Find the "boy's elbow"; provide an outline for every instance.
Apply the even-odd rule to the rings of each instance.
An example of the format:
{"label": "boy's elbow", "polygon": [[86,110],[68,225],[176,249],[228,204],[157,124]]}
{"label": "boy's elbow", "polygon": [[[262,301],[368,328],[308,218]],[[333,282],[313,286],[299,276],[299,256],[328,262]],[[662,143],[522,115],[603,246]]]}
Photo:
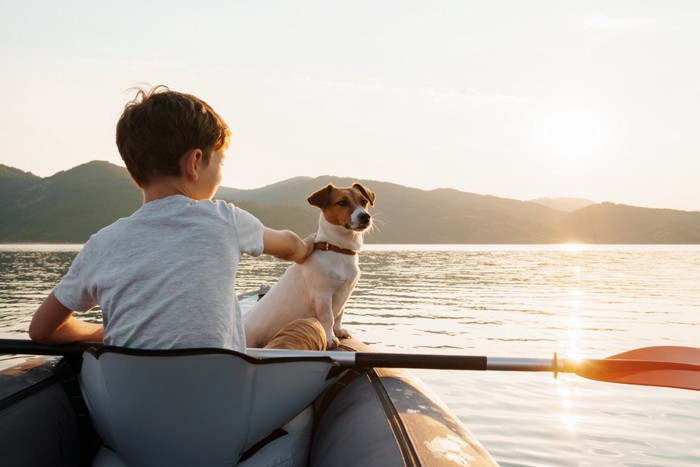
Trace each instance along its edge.
{"label": "boy's elbow", "polygon": [[42,317],[35,314],[28,328],[28,334],[31,340],[45,344],[52,344],[56,343],[56,337],[57,327],[45,321]]}
{"label": "boy's elbow", "polygon": [[28,332],[30,339],[37,342],[46,344],[50,343],[50,333],[48,333],[33,321],[28,328]]}
{"label": "boy's elbow", "polygon": [[70,322],[73,312],[58,301],[52,292],[44,301],[35,312],[29,325],[28,330],[29,337],[33,340],[42,343],[48,344],[59,343],[59,339],[62,329]]}
{"label": "boy's elbow", "polygon": [[55,329],[48,326],[41,320],[35,317],[30,324],[28,329],[28,333],[31,340],[41,343],[46,344],[51,344],[56,343],[55,336]]}

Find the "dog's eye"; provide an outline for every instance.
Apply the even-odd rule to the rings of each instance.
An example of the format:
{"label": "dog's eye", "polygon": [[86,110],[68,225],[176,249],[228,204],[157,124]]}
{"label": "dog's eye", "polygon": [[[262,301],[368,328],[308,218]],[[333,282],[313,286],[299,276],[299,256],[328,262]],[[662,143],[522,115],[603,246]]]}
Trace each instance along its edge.
{"label": "dog's eye", "polygon": [[340,206],[343,207],[344,207],[348,206],[348,202],[345,200],[341,200],[336,203]]}
{"label": "dog's eye", "polygon": [[368,202],[367,200],[363,198],[361,201],[361,205],[364,207],[365,206],[367,206]]}

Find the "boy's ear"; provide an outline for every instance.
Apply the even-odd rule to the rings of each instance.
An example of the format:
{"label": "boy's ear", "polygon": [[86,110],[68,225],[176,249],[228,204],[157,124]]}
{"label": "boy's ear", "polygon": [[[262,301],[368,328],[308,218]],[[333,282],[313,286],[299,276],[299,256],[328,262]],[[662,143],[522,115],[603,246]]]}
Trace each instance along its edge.
{"label": "boy's ear", "polygon": [[199,177],[199,167],[198,163],[202,160],[203,152],[199,149],[191,149],[186,152],[181,158],[180,163],[181,173],[189,179],[197,181]]}
{"label": "boy's ear", "polygon": [[330,196],[334,188],[335,188],[333,184],[328,184],[327,186],[317,191],[310,195],[307,199],[310,205],[318,207],[322,209],[330,203]]}

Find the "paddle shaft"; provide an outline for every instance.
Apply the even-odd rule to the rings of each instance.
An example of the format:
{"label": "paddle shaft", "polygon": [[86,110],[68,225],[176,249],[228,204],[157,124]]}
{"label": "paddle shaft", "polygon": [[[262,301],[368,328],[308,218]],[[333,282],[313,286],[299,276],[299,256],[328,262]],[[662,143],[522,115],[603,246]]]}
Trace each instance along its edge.
{"label": "paddle shaft", "polygon": [[274,349],[255,349],[249,348],[245,353],[258,358],[316,356],[327,356],[340,365],[345,367],[364,368],[399,368],[422,369],[494,371],[542,371],[555,372],[564,371],[563,361],[555,359],[521,358],[498,358],[482,356],[456,355],[387,353],[328,351],[301,351]]}
{"label": "paddle shaft", "polygon": [[[315,356],[325,356],[329,357],[343,367],[368,368],[373,367],[425,369],[460,370],[471,370],[484,371],[488,370],[507,371],[563,371],[563,368],[555,368],[552,359],[520,358],[496,358],[481,356],[426,354],[381,353],[367,352],[321,351],[317,352],[274,349],[246,349],[249,355],[259,358],[267,358]],[[101,347],[102,343],[76,343],[57,345],[42,344],[34,341],[17,339],[0,339],[0,353],[13,354],[44,355],[57,356],[79,354],[91,347]]]}

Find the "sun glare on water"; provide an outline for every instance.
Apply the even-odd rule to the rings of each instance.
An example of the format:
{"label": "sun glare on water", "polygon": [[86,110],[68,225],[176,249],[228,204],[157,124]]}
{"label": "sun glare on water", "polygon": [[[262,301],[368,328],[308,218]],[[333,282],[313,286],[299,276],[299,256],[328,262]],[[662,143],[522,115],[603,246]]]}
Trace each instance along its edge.
{"label": "sun glare on water", "polygon": [[539,149],[548,156],[558,160],[565,160],[576,161],[597,155],[604,149],[605,137],[605,130],[601,116],[598,112],[592,109],[577,107],[565,107],[552,110],[544,114],[539,122],[537,130],[537,140]]}
{"label": "sun glare on water", "polygon": [[581,252],[589,248],[589,244],[573,243],[564,243],[557,245],[559,250],[572,253],[576,253]]}

